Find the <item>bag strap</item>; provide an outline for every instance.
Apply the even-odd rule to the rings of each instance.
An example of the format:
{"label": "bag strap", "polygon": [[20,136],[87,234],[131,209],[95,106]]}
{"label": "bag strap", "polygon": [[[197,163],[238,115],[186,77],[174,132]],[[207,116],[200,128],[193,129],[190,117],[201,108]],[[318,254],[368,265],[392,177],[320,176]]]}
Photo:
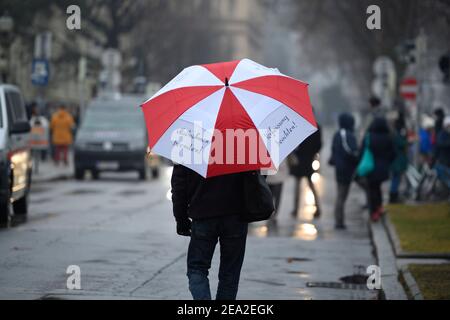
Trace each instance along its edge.
{"label": "bag strap", "polygon": [[341,142],[344,149],[347,154],[352,155],[352,151],[348,144],[346,134],[345,128],[340,130]]}
{"label": "bag strap", "polygon": [[370,133],[367,133],[366,138],[366,147],[370,149]]}

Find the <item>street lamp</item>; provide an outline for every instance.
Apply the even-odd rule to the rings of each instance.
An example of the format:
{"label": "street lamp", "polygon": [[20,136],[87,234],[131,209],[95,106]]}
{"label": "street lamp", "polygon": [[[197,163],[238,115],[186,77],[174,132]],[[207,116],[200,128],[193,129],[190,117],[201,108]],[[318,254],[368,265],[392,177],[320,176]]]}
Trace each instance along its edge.
{"label": "street lamp", "polygon": [[9,54],[11,35],[13,30],[14,24],[13,18],[6,13],[0,16],[0,69],[1,75],[0,82],[6,82],[9,65]]}

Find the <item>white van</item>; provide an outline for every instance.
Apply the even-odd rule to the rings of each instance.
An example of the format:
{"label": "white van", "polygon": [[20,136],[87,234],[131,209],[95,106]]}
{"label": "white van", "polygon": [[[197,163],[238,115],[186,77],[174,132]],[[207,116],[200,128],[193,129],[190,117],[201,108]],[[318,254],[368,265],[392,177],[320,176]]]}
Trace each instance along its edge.
{"label": "white van", "polygon": [[4,84],[0,84],[0,226],[8,226],[13,214],[20,215],[26,215],[28,211],[28,195],[30,188],[31,180],[32,162],[28,140],[29,140],[30,125],[27,118],[24,100],[19,89],[15,86]]}

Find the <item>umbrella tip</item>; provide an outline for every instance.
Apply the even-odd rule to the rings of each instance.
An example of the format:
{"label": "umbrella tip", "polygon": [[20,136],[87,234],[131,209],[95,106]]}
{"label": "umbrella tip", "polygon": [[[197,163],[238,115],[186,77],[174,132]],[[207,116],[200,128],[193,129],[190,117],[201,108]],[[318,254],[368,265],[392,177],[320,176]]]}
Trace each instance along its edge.
{"label": "umbrella tip", "polygon": [[227,76],[225,79],[225,86],[228,87],[229,86],[229,82]]}

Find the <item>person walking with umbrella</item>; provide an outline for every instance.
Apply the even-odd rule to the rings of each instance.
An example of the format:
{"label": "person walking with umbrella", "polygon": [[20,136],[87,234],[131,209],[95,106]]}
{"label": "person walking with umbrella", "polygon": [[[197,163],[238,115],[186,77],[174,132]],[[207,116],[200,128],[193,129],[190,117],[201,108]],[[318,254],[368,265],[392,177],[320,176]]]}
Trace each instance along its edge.
{"label": "person walking with umbrella", "polygon": [[248,227],[248,222],[268,220],[274,211],[273,198],[267,183],[258,171],[278,169],[281,163],[303,140],[316,131],[317,127],[310,102],[306,84],[281,74],[277,69],[268,68],[247,59],[236,61],[194,66],[185,69],[151,98],[142,104],[142,108],[148,131],[150,150],[175,162],[171,179],[173,211],[177,233],[183,236],[190,236],[187,258],[187,273],[190,291],[194,299],[211,299],[208,275],[216,245],[220,244],[219,282],[216,297],[220,300],[235,300],[237,295],[241,269],[243,265]]}

